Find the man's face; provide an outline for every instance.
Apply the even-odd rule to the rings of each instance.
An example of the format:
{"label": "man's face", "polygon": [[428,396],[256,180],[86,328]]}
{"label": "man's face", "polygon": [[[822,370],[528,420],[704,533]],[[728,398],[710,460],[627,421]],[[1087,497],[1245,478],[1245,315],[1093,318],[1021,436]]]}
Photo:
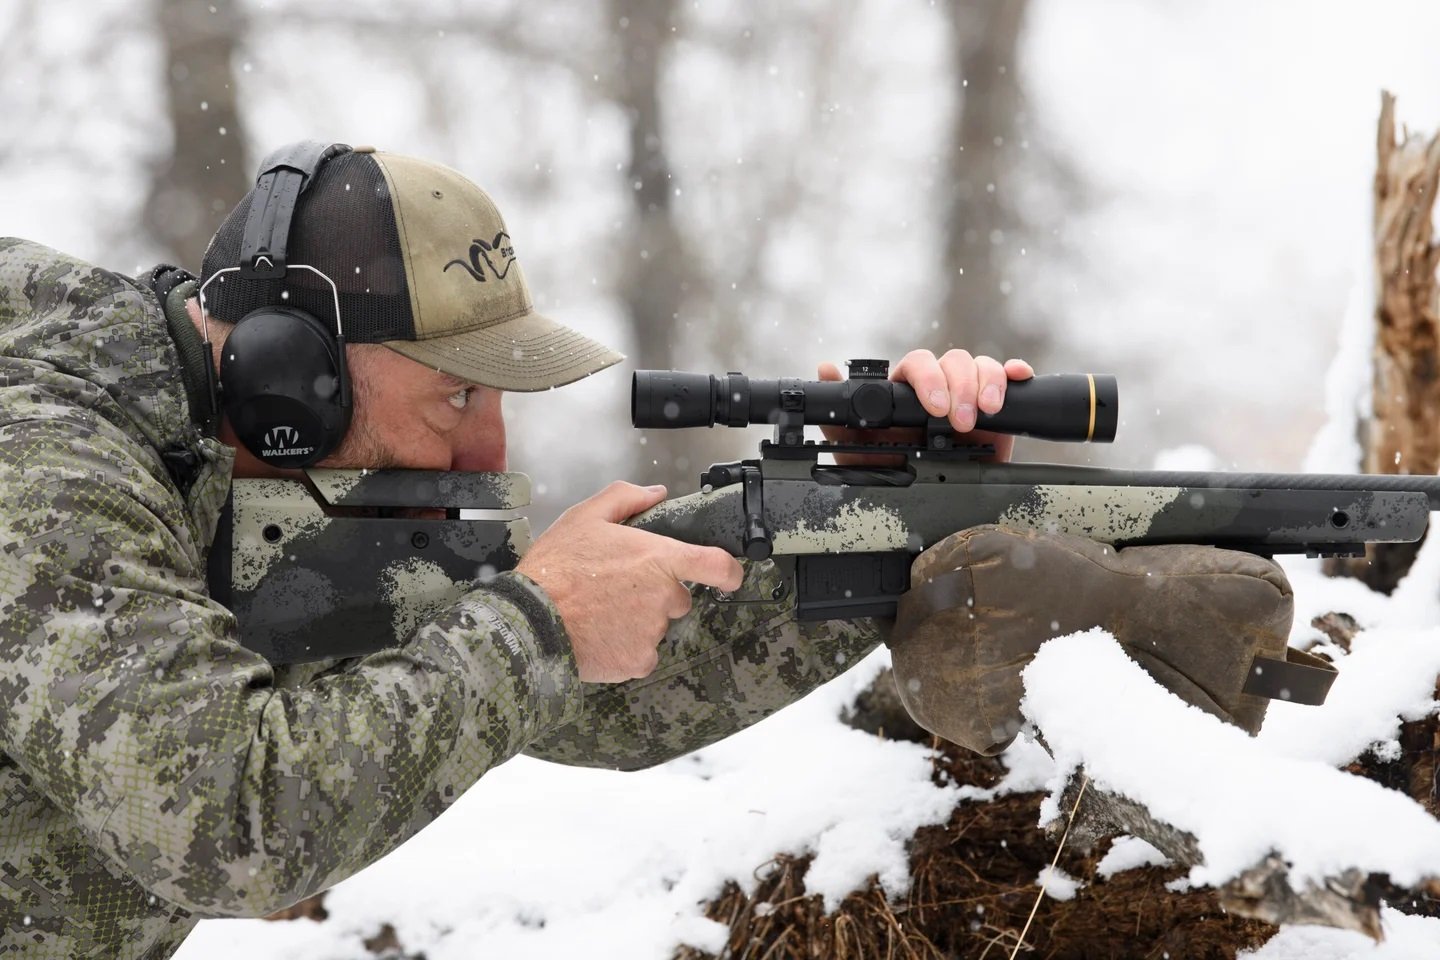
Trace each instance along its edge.
{"label": "man's face", "polygon": [[353,387],[354,417],[345,441],[320,466],[375,469],[396,468],[471,471],[502,471],[506,469],[506,437],[501,408],[502,391],[467,383],[439,372],[380,345],[359,345],[349,348],[349,371]]}

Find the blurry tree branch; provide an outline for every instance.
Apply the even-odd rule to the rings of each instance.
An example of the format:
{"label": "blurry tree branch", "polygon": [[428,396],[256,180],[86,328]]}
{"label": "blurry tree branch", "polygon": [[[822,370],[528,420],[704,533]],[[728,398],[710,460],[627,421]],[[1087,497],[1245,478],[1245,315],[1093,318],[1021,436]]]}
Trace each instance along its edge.
{"label": "blurry tree branch", "polygon": [[[843,174],[813,162],[823,141],[824,105],[830,101],[846,16],[827,10],[817,13],[781,8],[763,13],[764,23],[745,30],[706,22],[671,0],[610,0],[609,19],[616,24],[617,101],[629,124],[630,156],[625,189],[633,203],[617,292],[632,319],[636,366],[689,369],[703,360],[721,360],[731,368],[749,364],[755,349],[749,306],[757,301],[800,324],[815,306],[797,301],[801,294],[767,287],[766,262],[774,252],[774,237],[807,211],[838,203],[846,194],[834,180]],[[778,58],[757,35],[785,45],[793,59],[799,42],[800,82],[810,107],[781,131],[760,117],[757,149],[747,151],[743,189],[710,192],[707,234],[686,225],[686,211],[676,201],[682,186],[666,147],[667,136],[682,135],[686,100],[665,76],[665,59],[674,56],[678,40],[724,55],[733,98],[744,102],[758,95],[745,87],[774,88],[766,67]],[[719,456],[726,441],[706,432],[688,431],[665,437],[663,457],[642,446],[636,465],[647,479],[660,479],[679,491],[691,490],[701,469]],[[692,181],[714,176],[734,164],[735,157],[716,157],[690,173]],[[689,190],[686,198],[706,196],[705,191]]]}
{"label": "blurry tree branch", "polygon": [[[752,166],[767,164],[751,181],[757,191],[747,205],[756,213],[744,226],[746,243],[726,246],[726,254],[741,258],[731,269],[739,286],[759,292],[781,312],[796,318],[805,316],[811,307],[786,291],[766,289],[763,265],[773,253],[774,234],[817,203],[830,205],[846,195],[838,175],[839,168],[832,168],[832,177],[824,179],[803,175],[798,162],[819,139],[824,105],[831,102],[843,27],[849,21],[842,11],[831,9],[816,15],[804,13],[802,22],[793,22],[797,14],[789,10],[774,11],[789,22],[768,25],[765,35],[804,39],[807,87],[811,94],[812,109],[804,114],[802,125],[787,131],[791,140],[787,146],[773,141],[762,155],[751,159]],[[736,317],[733,322],[712,325],[710,349],[734,363],[749,362],[749,356],[736,356],[748,347]],[[738,69],[760,69],[769,57],[760,55],[765,50],[753,42],[736,42],[731,35],[711,33],[704,40],[736,58]],[[811,376],[814,371],[802,370],[791,375]]]}
{"label": "blurry tree branch", "polygon": [[627,174],[632,200],[631,237],[619,247],[626,252],[621,292],[634,326],[638,366],[668,368],[673,360],[673,332],[685,296],[682,287],[692,269],[672,206],[673,177],[661,126],[661,71],[668,44],[676,0],[608,0],[613,17],[626,23],[618,32],[619,101],[628,122],[629,157]]}
{"label": "blurry tree branch", "polygon": [[1016,203],[1021,122],[1025,108],[1020,79],[1019,43],[1029,0],[952,0],[945,6],[951,18],[956,112],[950,147],[944,266],[945,293],[939,321],[955,342],[974,352],[1005,356],[1037,357],[1043,338],[1019,327],[1011,295],[1013,284],[1008,266],[1022,240],[1023,223]]}
{"label": "blurry tree branch", "polygon": [[[662,128],[663,69],[675,35],[676,0],[608,0],[608,15],[617,24],[615,58],[616,94],[628,126],[629,155],[626,173],[632,208],[617,248],[623,252],[617,293],[631,321],[633,360],[638,368],[675,369],[680,319],[688,294],[700,272],[676,218],[673,202],[675,183]],[[707,445],[698,431],[686,431],[666,439],[664,459],[649,456],[649,447],[640,446],[633,476],[649,482],[664,482],[674,493],[689,492],[705,463],[699,462]]]}
{"label": "blurry tree branch", "polygon": [[196,268],[218,221],[242,198],[250,182],[244,154],[245,138],[232,68],[239,22],[233,0],[211,0],[207,5],[180,0],[159,0],[156,10],[158,31],[164,43],[166,105],[174,139],[169,157],[155,168],[143,214],[144,224],[168,261]]}
{"label": "blurry tree branch", "polygon": [[[39,0],[14,0],[9,15],[12,19],[8,29],[0,30],[0,63],[13,69],[17,65],[31,66],[34,59],[33,40],[37,30],[36,19]],[[53,93],[49,84],[36,84],[27,91],[38,113],[49,113],[53,108]],[[10,161],[25,138],[12,137],[0,143],[0,161]],[[14,124],[16,118],[10,116],[9,121]]]}
{"label": "blurry tree branch", "polygon": [[[352,35],[374,36],[388,42],[455,36],[468,36],[482,41],[498,53],[531,63],[562,68],[583,77],[592,65],[588,50],[570,43],[554,43],[538,39],[524,28],[531,21],[512,10],[482,13],[470,8],[452,13],[431,12],[407,6],[402,14],[362,10],[347,6],[305,3],[286,8],[285,25],[331,33],[344,29]],[[602,77],[602,95],[614,96],[616,92]]]}

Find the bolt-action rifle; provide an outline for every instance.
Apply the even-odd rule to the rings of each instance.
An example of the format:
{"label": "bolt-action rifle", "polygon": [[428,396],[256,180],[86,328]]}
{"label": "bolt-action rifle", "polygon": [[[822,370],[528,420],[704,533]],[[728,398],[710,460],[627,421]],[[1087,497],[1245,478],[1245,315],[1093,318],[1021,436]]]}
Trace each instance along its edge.
{"label": "bolt-action rifle", "polygon": [[[724,376],[639,370],[632,384],[632,421],[639,429],[774,424],[774,439],[761,442],[759,459],[714,465],[701,477],[701,492],[660,504],[631,522],[641,528],[755,560],[770,559],[786,567],[787,590],[801,620],[893,615],[915,555],[955,531],[990,523],[1076,534],[1118,546],[1178,543],[1204,544],[1262,554],[1361,555],[1367,543],[1416,541],[1425,534],[1431,510],[1440,509],[1440,477],[1121,470],[1039,463],[995,463],[993,446],[966,446],[945,419],[929,416],[908,384],[889,381],[886,361],[851,360],[848,381],[757,380],[733,372]],[[978,416],[976,429],[1062,441],[1111,442],[1118,422],[1118,390],[1113,376],[1060,374],[1009,383],[1002,411]],[[807,424],[859,429],[914,427],[913,443],[824,442],[805,438]],[[890,467],[820,464],[826,452],[844,457],[889,455]],[[730,603],[783,599],[734,596]]]}

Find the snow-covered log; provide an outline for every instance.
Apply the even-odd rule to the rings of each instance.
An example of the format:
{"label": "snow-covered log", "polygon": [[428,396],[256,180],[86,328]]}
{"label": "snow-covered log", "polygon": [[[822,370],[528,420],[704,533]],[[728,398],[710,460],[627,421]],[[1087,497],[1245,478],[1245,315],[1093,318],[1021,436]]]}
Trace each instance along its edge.
{"label": "snow-covered log", "polygon": [[[1357,931],[1380,941],[1381,882],[1358,870],[1349,869],[1317,881],[1292,882],[1289,863],[1273,853],[1218,888],[1219,902],[1230,912],[1275,924],[1316,924]],[[1094,844],[1109,836],[1127,834],[1144,839],[1174,863],[1196,867],[1204,862],[1196,836],[1155,818],[1143,805],[1115,793],[1087,788],[1081,796],[1082,773],[1067,782],[1062,803],[1067,816],[1050,822],[1049,833],[1058,839],[1062,835],[1078,798],[1079,808],[1070,829],[1069,841]]]}
{"label": "snow-covered log", "polygon": [[[1069,827],[1071,842],[1085,843],[1119,832],[1143,838],[1176,862],[1191,867],[1186,883],[1214,887],[1227,910],[1276,923],[1317,923],[1358,931],[1379,940],[1381,896],[1424,895],[1440,887],[1440,823],[1407,795],[1334,767],[1397,731],[1402,717],[1430,712],[1439,655],[1424,648],[1440,645],[1432,634],[1404,662],[1419,684],[1396,683],[1384,664],[1395,662],[1397,637],[1360,635],[1356,655],[1346,658],[1329,703],[1320,709],[1278,704],[1276,733],[1255,739],[1174,697],[1150,678],[1106,632],[1096,630],[1048,642],[1025,672],[1025,712],[1055,756],[1057,773],[1041,816],[1057,837]],[[1358,714],[1380,719],[1377,726],[1327,740],[1330,756],[1300,745],[1316,741],[1294,735],[1298,724],[1340,728]]]}

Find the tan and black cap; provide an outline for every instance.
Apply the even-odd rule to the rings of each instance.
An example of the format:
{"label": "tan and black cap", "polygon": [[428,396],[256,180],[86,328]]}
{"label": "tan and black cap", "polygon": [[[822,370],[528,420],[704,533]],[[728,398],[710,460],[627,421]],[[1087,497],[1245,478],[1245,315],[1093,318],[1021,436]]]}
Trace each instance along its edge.
{"label": "tan and black cap", "polygon": [[[311,265],[337,284],[341,325],[348,343],[381,343],[412,359],[469,382],[510,391],[538,391],[570,383],[624,359],[620,354],[572,329],[536,312],[507,226],[489,195],[458,172],[428,161],[358,147],[322,163],[296,203],[288,241],[288,263]],[[291,270],[280,279],[258,280],[223,274],[207,288],[205,304],[210,315],[232,324],[262,305],[282,305],[307,311],[334,328],[335,298],[327,284],[309,271]],[[205,253],[201,281],[240,261],[250,197],[245,198],[222,224]]]}

